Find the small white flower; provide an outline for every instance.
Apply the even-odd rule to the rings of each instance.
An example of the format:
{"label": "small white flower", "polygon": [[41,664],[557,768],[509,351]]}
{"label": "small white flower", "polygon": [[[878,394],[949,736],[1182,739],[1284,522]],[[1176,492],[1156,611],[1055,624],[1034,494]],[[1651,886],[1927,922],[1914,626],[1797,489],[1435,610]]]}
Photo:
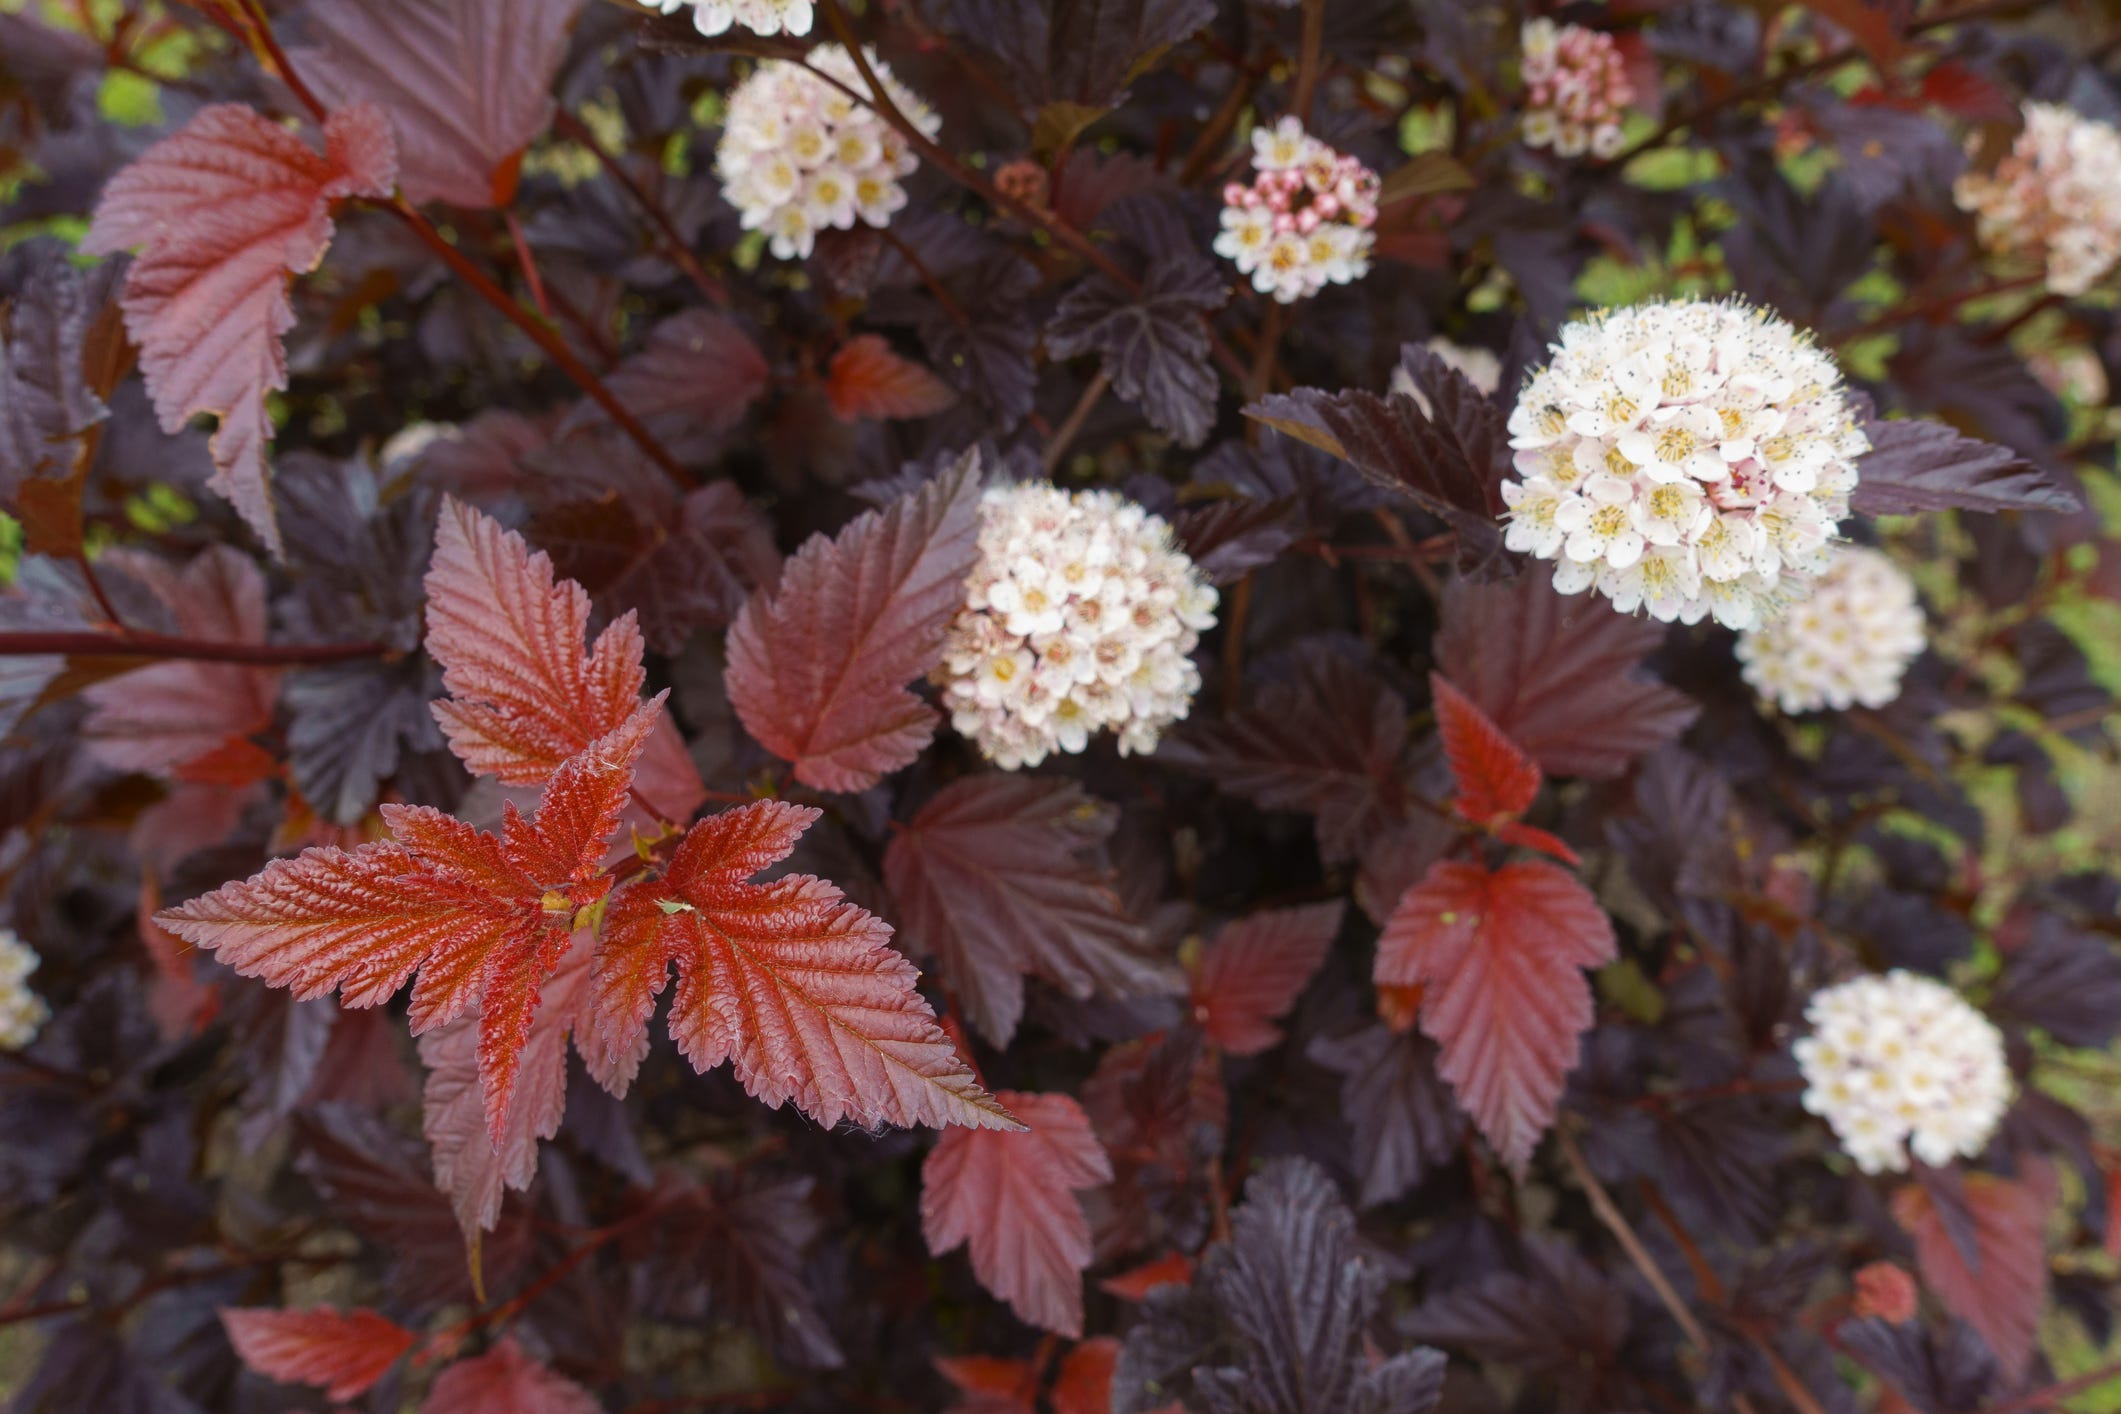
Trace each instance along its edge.
{"label": "small white flower", "polygon": [[979,565],[968,579],[966,609],[952,622],[936,677],[954,727],[1004,770],[1036,765],[1054,751],[1081,752],[1097,731],[1114,730],[1122,754],[1153,751],[1163,729],[1186,715],[1201,678],[1191,659],[1201,632],[1215,623],[1216,591],[1175,544],[1167,523],[1109,491],[1063,492],[1045,482],[991,488],[983,498]]}
{"label": "small white flower", "polygon": [[1746,681],[1765,699],[1790,714],[1855,706],[1884,707],[1898,695],[1903,674],[1925,645],[1925,622],[1913,584],[1884,553],[1869,548],[1845,545],[1836,549],[1808,597],[1767,622],[1741,635],[1736,650]]}
{"label": "small white flower", "polygon": [[1285,304],[1316,293],[1328,283],[1349,283],[1367,274],[1377,212],[1378,178],[1367,167],[1306,133],[1297,117],[1285,115],[1275,126],[1256,128],[1252,133],[1254,180],[1249,184],[1231,182],[1223,190],[1224,205],[1214,249],[1250,277],[1255,289]]}
{"label": "small white flower", "polygon": [[1942,983],[1898,969],[1883,976],[1866,975],[1818,991],[1805,1009],[1813,1033],[1794,1042],[1793,1052],[1807,1086],[1801,1101],[1807,1111],[1825,1118],[1846,1151],[1867,1174],[1907,1169],[1909,1151],[1932,1167],[1977,1156],[1987,1144],[2010,1100],[2011,1086],[2001,1035],[1993,1025]]}
{"label": "small white flower", "polygon": [[[1652,303],[1598,314],[1563,326],[1551,363],[1528,378],[1508,419],[1515,477],[1504,481],[1508,547],[1556,563],[1555,588],[1566,594],[1593,588],[1667,622],[1696,622],[1708,615],[1734,628],[1765,622],[1822,567],[1857,480],[1855,459],[1868,449],[1831,358],[1788,324],[1738,301]],[[1649,548],[1669,552],[1633,574]]]}
{"label": "small white flower", "polygon": [[[783,260],[808,257],[820,229],[849,229],[858,222],[882,228],[908,201],[900,181],[919,166],[901,138],[867,107],[855,104],[817,74],[827,74],[861,93],[866,83],[843,47],[827,44],[809,50],[808,63],[819,72],[782,60],[766,60],[730,94],[727,121],[715,156],[726,199],[738,209],[744,229],[766,231],[772,253]],[[887,93],[922,131],[933,137],[941,121],[872,55],[869,64]],[[808,30],[810,5],[802,3],[802,31]]]}
{"label": "small white flower", "polygon": [[693,17],[696,28],[703,35],[720,35],[737,23],[762,36],[784,33],[800,37],[809,33],[813,22],[812,0],[641,0],[645,4],[668,15],[689,4],[693,6]]}
{"label": "small white flower", "polygon": [[1975,215],[1979,240],[1991,251],[2024,255],[2043,262],[2050,290],[2071,298],[2088,292],[2121,260],[2121,131],[2058,105],[2027,104],[2024,126],[2012,149],[1991,173],[1969,172],[1959,178],[1954,191],[1958,206]]}
{"label": "small white flower", "polygon": [[21,940],[12,930],[0,929],[0,1050],[15,1051],[28,1046],[51,1015],[49,1005],[29,986],[29,979],[39,966],[41,959],[35,950]]}

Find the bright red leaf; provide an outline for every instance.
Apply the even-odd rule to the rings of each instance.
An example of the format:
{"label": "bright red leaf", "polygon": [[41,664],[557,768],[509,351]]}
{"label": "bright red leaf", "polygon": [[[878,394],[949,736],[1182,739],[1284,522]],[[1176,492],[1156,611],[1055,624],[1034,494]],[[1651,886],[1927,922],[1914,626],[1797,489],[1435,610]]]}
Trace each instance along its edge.
{"label": "bright red leaf", "polygon": [[151,147],[107,184],[80,249],[96,256],[137,248],[120,303],[163,431],[175,434],[197,413],[211,412],[221,419],[211,447],[216,471],[209,485],[232,503],[277,556],[282,548],[267,488],[266,448],[273,435],[265,394],[288,385],[283,336],[294,323],[290,278],[317,267],[334,233],[328,209],[338,197],[388,195],[395,181],[396,157],[387,119],[380,109],[363,103],[332,113],[325,122],[322,155],[294,133],[242,104],[211,104],[182,129]]}
{"label": "bright red leaf", "polygon": [[826,377],[826,393],[834,416],[840,420],[917,418],[938,412],[954,403],[957,394],[930,370],[895,353],[883,337],[866,333],[850,340],[834,354]]}
{"label": "bright red leaf", "polygon": [[[188,660],[166,660],[95,684],[82,693],[92,710],[82,732],[90,756],[108,768],[227,786],[249,783],[214,772],[209,767],[229,764],[245,749],[262,756],[247,738],[272,724],[280,674],[276,669]],[[267,641],[266,585],[254,561],[230,547],[217,546],[204,551],[179,570],[157,557],[139,551],[113,550],[98,562],[106,569],[141,583],[169,612],[182,636],[220,643],[257,644]]]}
{"label": "bright red leaf", "polygon": [[1098,1286],[1107,1293],[1128,1301],[1139,1302],[1145,1299],[1150,1291],[1165,1285],[1189,1286],[1193,1280],[1194,1261],[1183,1252],[1173,1251],[1161,1257],[1101,1280]]}
{"label": "bright red leaf", "polygon": [[219,1011],[219,992],[211,985],[200,981],[193,967],[194,952],[154,920],[160,905],[160,891],[152,870],[142,870],[136,926],[139,938],[154,970],[148,993],[148,1009],[165,1041],[177,1041],[199,1034]]}
{"label": "bright red leaf", "polygon": [[1038,1372],[1029,1361],[986,1356],[963,1356],[935,1358],[934,1367],[964,1397],[952,1406],[948,1414],[1037,1414]]}
{"label": "bright red leaf", "polygon": [[568,948],[577,911],[599,901],[608,885],[600,870],[608,839],[626,802],[636,759],[661,710],[661,696],[641,705],[624,725],[560,768],[533,818],[506,807],[501,835],[488,835],[431,807],[385,806],[382,813],[395,838],[347,851],[319,846],[159,915],[158,921],[236,969],[307,999],[338,990],[346,1007],[370,1006],[389,999],[417,968],[409,1015],[414,1034],[450,1023],[474,1004],[480,1008],[478,1056],[489,1136],[504,1153],[510,1101],[545,979]]}
{"label": "bright red leaf", "polygon": [[1458,790],[1452,807],[1469,821],[1483,826],[1519,816],[1533,803],[1542,781],[1542,771],[1481,710],[1439,673],[1429,675],[1441,740]]}
{"label": "bright red leaf", "polygon": [[728,636],[727,692],[747,732],[794,766],[795,778],[818,790],[861,791],[914,760],[932,737],[938,714],[906,687],[934,666],[948,624],[964,603],[966,579],[976,563],[980,480],[977,455],[968,455],[958,465],[885,510],[865,513],[830,538],[815,535],[786,563],[778,588],[749,599]]}
{"label": "bright red leaf", "polygon": [[1340,926],[1346,908],[1342,900],[1299,907],[1264,911],[1226,925],[1206,950],[1192,988],[1193,1015],[1209,1039],[1230,1055],[1246,1056],[1263,1052],[1279,1042],[1283,1033],[1272,1023],[1286,1013],[1320,967]]}
{"label": "bright red leaf", "polygon": [[432,707],[454,751],[472,770],[512,784],[542,784],[566,761],[625,721],[635,709],[644,680],[642,641],[631,613],[614,620],[584,652],[591,599],[577,583],[556,579],[549,556],[531,552],[521,537],[482,513],[451,499],[440,512],[435,553],[426,577],[428,651],[444,669],[443,682],[451,697]]}
{"label": "bright red leaf", "polygon": [[583,1011],[594,944],[587,933],[578,934],[542,988],[542,998],[521,1051],[515,1092],[499,1145],[494,1142],[485,1120],[479,1058],[480,1020],[473,1012],[426,1033],[419,1040],[420,1057],[428,1069],[423,1095],[423,1130],[431,1149],[436,1187],[448,1196],[467,1239],[496,1225],[506,1189],[525,1190],[536,1175],[539,1142],[557,1134],[566,1106],[567,1041]]}
{"label": "bright red leaf", "polygon": [[1520,823],[1518,818],[1534,802],[1543,779],[1540,769],[1484,713],[1440,674],[1431,673],[1430,680],[1442,742],[1458,791],[1451,805],[1459,816],[1488,830],[1507,842],[1538,850],[1572,865],[1581,862],[1573,850],[1550,833]]}
{"label": "bright red leaf", "polygon": [[311,0],[302,16],[317,44],[292,51],[293,64],[317,93],[335,108],[367,99],[387,112],[397,140],[400,188],[415,203],[437,200],[475,209],[511,203],[521,154],[546,129],[553,109],[550,87],[567,49],[569,28],[585,0]]}
{"label": "bright red leaf", "polygon": [[1598,596],[1560,596],[1543,575],[1527,574],[1508,584],[1454,583],[1446,595],[1435,651],[1440,670],[1502,733],[1550,774],[1610,778],[1622,774],[1634,761],[1679,736],[1698,714],[1694,703],[1674,690],[1640,674],[1640,661],[1663,641],[1664,627],[1652,620],[1620,614]]}
{"label": "bright red leaf", "polygon": [[1092,1259],[1089,1223],[1076,1192],[1110,1182],[1113,1168],[1080,1105],[1066,1095],[1005,1092],[997,1097],[1029,1127],[1025,1133],[1001,1133],[954,1130],[942,1136],[924,1164],[921,1212],[929,1251],[939,1256],[969,1241],[973,1271],[985,1289],[1008,1303],[1025,1322],[1072,1337],[1080,1336],[1083,1316],[1081,1275]]}
{"label": "bright red leaf", "polygon": [[2010,1381],[2022,1377],[2033,1354],[2039,1318],[2046,1299],[2049,1275],[2044,1236],[2045,1221],[2055,1198],[2052,1173],[2040,1169],[2021,1181],[1979,1172],[1964,1175],[1963,1194],[1978,1263],[1970,1264],[1949,1230],[1936,1199],[1920,1185],[1909,1184],[1894,1194],[1892,1214],[1915,1241],[1918,1268],[1924,1280],[1952,1313],[1967,1321],[1986,1341]]}
{"label": "bright red leaf", "polygon": [[1121,1342],[1107,1335],[1083,1341],[1072,1349],[1065,1358],[1049,1396],[1053,1414],[1110,1414],[1112,1385],[1121,1350]]}
{"label": "bright red leaf", "polygon": [[1611,921],[1574,877],[1545,862],[1514,862],[1492,872],[1477,862],[1445,859],[1401,899],[1380,939],[1374,977],[1379,986],[1422,987],[1420,1026],[1441,1048],[1440,1070],[1464,1107],[1511,1168],[1522,1172],[1538,1139],[1552,1121],[1566,1075],[1578,1059],[1580,1035],[1593,1021],[1592,995],[1581,969],[1604,965],[1616,955]]}
{"label": "bright red leaf", "polygon": [[1073,997],[1167,995],[1181,986],[1175,968],[1148,952],[1142,930],[1125,916],[1106,871],[1085,855],[1110,838],[1118,817],[1068,780],[988,773],[967,777],[944,788],[892,839],[884,858],[884,874],[907,938],[937,955],[944,976],[972,1024],[998,1047],[1010,1043],[1024,1006],[1023,975],[1038,975]]}
{"label": "bright red leaf", "polygon": [[593,1032],[577,1037],[594,1075],[616,1093],[624,1093],[647,1050],[647,1022],[673,965],[679,978],[668,1025],[680,1051],[702,1072],[729,1059],[747,1091],[771,1107],[790,1100],[817,1122],[1015,1128],[1007,1112],[980,1088],[915,988],[917,970],[889,944],[890,925],[846,901],[835,886],[815,877],[793,874],[755,885],[752,876],[785,858],[820,812],[784,802],[765,801],[713,815],[695,824],[658,879],[629,886],[610,903],[592,982]]}
{"label": "bright red leaf", "polygon": [[250,1369],[278,1381],[322,1387],[332,1401],[350,1401],[370,1389],[415,1342],[417,1335],[369,1309],[353,1309],[342,1313],[327,1306],[300,1310],[256,1308],[223,1308],[219,1314],[236,1353]]}
{"label": "bright red leaf", "polygon": [[451,1365],[437,1378],[422,1407],[422,1414],[603,1414],[602,1407],[588,1391],[526,1355],[512,1337],[503,1339],[483,1355]]}

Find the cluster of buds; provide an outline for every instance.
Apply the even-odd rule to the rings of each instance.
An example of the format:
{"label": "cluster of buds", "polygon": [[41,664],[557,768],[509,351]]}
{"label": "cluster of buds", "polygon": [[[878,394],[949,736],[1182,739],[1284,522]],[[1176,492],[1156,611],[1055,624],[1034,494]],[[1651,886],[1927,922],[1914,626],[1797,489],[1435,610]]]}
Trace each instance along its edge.
{"label": "cluster of buds", "polygon": [[758,34],[770,36],[784,32],[793,36],[808,35],[813,24],[813,5],[810,0],[640,0],[647,6],[668,15],[688,5],[692,7],[694,24],[701,34],[710,36],[724,34],[735,24]]}
{"label": "cluster of buds", "polygon": [[1613,36],[1575,24],[1558,25],[1549,18],[1526,21],[1522,31],[1522,72],[1528,91],[1523,133],[1527,146],[1550,147],[1559,156],[1572,159],[1588,152],[1602,159],[1616,155],[1622,148],[1621,116],[1636,96]]}
{"label": "cluster of buds", "polygon": [[[858,221],[881,229],[908,200],[900,181],[920,165],[901,134],[824,75],[859,93],[867,84],[847,50],[831,43],[809,50],[806,64],[766,60],[730,95],[726,125],[715,156],[726,199],[740,212],[744,229],[766,231],[773,254],[783,259],[808,257],[820,229],[850,229]],[[941,120],[898,81],[872,53],[867,64],[896,106],[925,136],[934,137]]]}
{"label": "cluster of buds", "polygon": [[1923,1163],[1939,1168],[1956,1158],[1977,1156],[1990,1139],[2010,1099],[2011,1087],[2002,1038],[1996,1027],[1943,983],[1897,969],[1884,976],[1863,976],[1818,991],[1804,1013],[1814,1032],[1794,1043],[1794,1053],[1807,1087],[1801,1101],[1809,1112],[1825,1117],[1845,1151],[1866,1174],[1907,1169],[1909,1146]]}
{"label": "cluster of buds", "polygon": [[1643,610],[1663,621],[1697,622],[1706,615],[1740,631],[1772,619],[1827,566],[1831,542],[1857,481],[1856,458],[1869,449],[1831,357],[1786,321],[1737,300],[1654,303],[1596,314],[1565,326],[1551,362],[1527,380],[1508,422],[1517,477],[1500,488],[1509,510],[1508,548],[1556,562],[1553,586],[1564,595],[1595,588],[1624,612]]}
{"label": "cluster of buds", "polygon": [[29,979],[40,964],[39,954],[10,930],[0,929],[0,1050],[15,1051],[29,1045],[50,1016],[49,1005],[29,986]]}
{"label": "cluster of buds", "polygon": [[1153,752],[1164,729],[1186,716],[1201,679],[1190,657],[1202,631],[1214,624],[1217,593],[1176,544],[1167,522],[1110,491],[1067,492],[1038,481],[989,489],[983,497],[979,563],[968,582],[967,605],[950,627],[936,679],[956,729],[1004,770],[1037,765],[1055,751],[1079,753],[1098,730],[1115,731],[1121,754]]}
{"label": "cluster of buds", "polygon": [[2027,104],[2024,129],[1993,173],[1967,172],[1954,186],[1958,206],[1976,215],[1979,240],[1993,252],[2025,256],[2043,262],[2049,290],[2068,298],[2084,294],[2121,260],[2121,131],[2058,105]]}
{"label": "cluster of buds", "polygon": [[1233,182],[1224,186],[1221,228],[1213,247],[1252,279],[1255,289],[1285,304],[1315,294],[1328,283],[1348,284],[1368,273],[1380,180],[1360,161],[1307,134],[1293,115],[1252,133],[1254,179],[1249,185]]}
{"label": "cluster of buds", "polygon": [[1885,553],[1848,544],[1837,549],[1809,595],[1773,620],[1741,634],[1736,649],[1745,680],[1763,697],[1788,714],[1854,707],[1882,708],[1898,696],[1905,670],[1922,651],[1926,638],[1924,617],[1913,583]]}

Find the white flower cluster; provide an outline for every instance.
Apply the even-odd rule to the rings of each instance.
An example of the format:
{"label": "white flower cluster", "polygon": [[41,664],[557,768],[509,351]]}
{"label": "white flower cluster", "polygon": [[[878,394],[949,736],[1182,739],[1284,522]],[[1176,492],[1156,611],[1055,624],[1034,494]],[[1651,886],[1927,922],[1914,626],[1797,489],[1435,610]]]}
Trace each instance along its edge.
{"label": "white flower cluster", "polygon": [[1737,300],[1654,303],[1599,313],[1564,326],[1552,362],[1529,378],[1508,421],[1518,477],[1500,488],[1509,508],[1508,548],[1557,562],[1553,586],[1566,595],[1594,587],[1625,613],[1644,609],[1659,620],[1693,623],[1708,615],[1737,630],[1768,620],[1820,570],[1857,479],[1855,459],[1870,447],[1846,400],[1833,359],[1787,322]]}
{"label": "white flower cluster", "polygon": [[0,1050],[20,1050],[31,1042],[50,1016],[50,1010],[43,998],[30,988],[28,979],[40,964],[39,954],[10,930],[0,929]]}
{"label": "white flower cluster", "polygon": [[813,6],[810,0],[640,0],[646,5],[668,15],[687,5],[692,5],[695,27],[703,35],[719,35],[739,24],[756,34],[769,36],[785,32],[794,36],[808,35],[813,25]]}
{"label": "white flower cluster", "polygon": [[1807,1087],[1802,1098],[1805,1109],[1826,1118],[1843,1147],[1865,1173],[1906,1170],[1910,1144],[1916,1157],[1934,1167],[1981,1153],[2002,1116],[2012,1091],[2001,1036],[1997,1028],[1944,984],[1900,969],[1883,976],[1867,975],[1815,992],[1805,1011],[1814,1033],[1797,1041],[1793,1049]]}
{"label": "white flower cluster", "polygon": [[1526,21],[1521,32],[1522,72],[1528,90],[1523,139],[1529,147],[1550,147],[1559,157],[1576,158],[1588,151],[1598,158],[1613,158],[1623,146],[1621,117],[1636,95],[1613,36],[1573,23],[1559,25],[1545,17]]}
{"label": "white flower cluster", "polygon": [[1967,172],[1954,186],[1958,206],[1976,215],[1979,240],[1992,251],[2023,254],[2044,261],[2048,288],[2068,298],[2084,294],[2121,260],[2121,131],[2058,105],[2030,104],[2025,107],[2025,124],[2012,149],[1990,174]]}
{"label": "white flower cluster", "polygon": [[1315,294],[1329,283],[1347,284],[1367,274],[1377,212],[1379,177],[1364,164],[1306,133],[1297,117],[1285,116],[1273,128],[1262,126],[1252,131],[1254,179],[1250,185],[1234,182],[1225,185],[1221,227],[1213,248],[1252,278],[1255,289],[1285,304]]}
{"label": "white flower cluster", "polygon": [[[774,256],[807,259],[820,229],[850,229],[857,220],[881,229],[908,200],[900,181],[920,165],[902,136],[871,110],[809,69],[831,76],[861,94],[867,86],[846,49],[828,43],[809,50],[808,66],[777,60],[764,61],[729,97],[726,125],[715,156],[726,199],[741,212],[743,228],[765,230]],[[932,138],[940,127],[940,118],[900,83],[872,53],[868,64],[895,104],[922,133]]]}
{"label": "white flower cluster", "polygon": [[1747,682],[1764,698],[1791,714],[1853,706],[1884,707],[1899,694],[1902,676],[1926,643],[1924,616],[1913,583],[1885,553],[1862,546],[1844,545],[1836,549],[1809,596],[1773,620],[1742,633],[1735,648]]}
{"label": "white flower cluster", "polygon": [[1081,752],[1094,731],[1113,729],[1122,754],[1153,751],[1163,730],[1186,715],[1201,678],[1190,657],[1203,630],[1213,625],[1218,595],[1175,542],[1167,522],[1109,490],[1066,492],[1044,482],[992,487],[983,497],[979,563],[969,580],[967,606],[952,623],[936,678],[957,730],[1004,770],[1037,765],[1054,751]]}

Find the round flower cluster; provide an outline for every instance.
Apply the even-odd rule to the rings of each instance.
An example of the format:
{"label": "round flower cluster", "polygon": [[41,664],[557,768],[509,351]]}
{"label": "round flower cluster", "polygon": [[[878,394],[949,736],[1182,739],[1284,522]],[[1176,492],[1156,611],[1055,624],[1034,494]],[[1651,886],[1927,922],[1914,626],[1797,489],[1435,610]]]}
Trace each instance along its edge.
{"label": "round flower cluster", "polygon": [[1254,179],[1250,185],[1233,182],[1224,187],[1221,227],[1213,248],[1251,277],[1255,288],[1285,304],[1315,294],[1328,283],[1347,284],[1367,274],[1377,215],[1379,177],[1359,161],[1306,134],[1299,119],[1287,115],[1274,128],[1257,127],[1252,134]]}
{"label": "round flower cluster", "polygon": [[2121,131],[2057,105],[2028,104],[2022,133],[1992,173],[1967,172],[1954,186],[1958,206],[1976,215],[1979,240],[1993,252],[2023,254],[2044,261],[2048,288],[2070,298],[2085,293],[2121,259]]}
{"label": "round flower cluster", "polygon": [[968,581],[967,605],[950,627],[936,679],[957,730],[1004,770],[1037,765],[1052,751],[1081,752],[1094,731],[1114,729],[1121,754],[1153,751],[1163,730],[1186,715],[1201,678],[1190,657],[1203,630],[1213,625],[1218,595],[1175,542],[1167,522],[1110,491],[1065,492],[1045,482],[990,488],[983,497],[979,564]]}
{"label": "round flower cluster", "polygon": [[[726,125],[715,156],[726,199],[741,212],[743,228],[765,230],[773,254],[783,259],[809,257],[818,230],[851,228],[858,220],[881,229],[908,200],[900,181],[920,165],[902,136],[877,115],[810,69],[865,92],[865,82],[845,48],[827,43],[809,50],[808,65],[766,60],[730,95]],[[883,63],[870,54],[868,64],[897,107],[928,137],[938,132],[941,119],[893,77]]]}
{"label": "round flower cluster", "polygon": [[50,1016],[48,1004],[29,987],[28,979],[40,964],[39,955],[10,930],[0,929],[0,1050],[19,1050],[30,1043]]}
{"label": "round flower cluster", "polygon": [[692,5],[695,26],[702,35],[721,35],[737,24],[757,34],[770,36],[784,32],[794,36],[808,35],[813,25],[813,6],[810,0],[640,0],[646,5],[668,15],[687,5]]}
{"label": "round flower cluster", "polygon": [[1867,975],[1818,991],[1805,1009],[1814,1033],[1795,1042],[1794,1053],[1807,1086],[1802,1098],[1806,1110],[1826,1118],[1843,1147],[1865,1173],[1906,1170],[1909,1146],[1926,1165],[1941,1166],[1960,1156],[1971,1158],[1984,1148],[2007,1106],[2011,1091],[2002,1038],[1996,1027],[1944,984],[1900,969],[1883,976]]}
{"label": "round flower cluster", "polygon": [[1857,480],[1855,461],[1870,445],[1853,416],[1833,360],[1790,324],[1738,300],[1656,303],[1599,313],[1565,326],[1551,362],[1528,379],[1508,422],[1518,479],[1503,482],[1509,548],[1555,562],[1554,588],[1570,595],[1594,586],[1624,612],[1645,609],[1658,620],[1696,622],[1706,614],[1737,630],[1768,620],[1826,565],[1828,546]]}
{"label": "round flower cluster", "polygon": [[1764,698],[1791,714],[1853,706],[1883,707],[1898,695],[1903,674],[1925,645],[1925,622],[1913,583],[1886,554],[1868,547],[1840,546],[1808,596],[1771,621],[1742,633],[1736,647],[1746,681]]}
{"label": "round flower cluster", "polygon": [[1622,149],[1620,117],[1636,96],[1613,36],[1572,23],[1558,26],[1549,18],[1526,21],[1522,31],[1522,72],[1528,91],[1523,140],[1531,147],[1551,147],[1558,156],[1574,159],[1587,151],[1600,158],[1611,158]]}

